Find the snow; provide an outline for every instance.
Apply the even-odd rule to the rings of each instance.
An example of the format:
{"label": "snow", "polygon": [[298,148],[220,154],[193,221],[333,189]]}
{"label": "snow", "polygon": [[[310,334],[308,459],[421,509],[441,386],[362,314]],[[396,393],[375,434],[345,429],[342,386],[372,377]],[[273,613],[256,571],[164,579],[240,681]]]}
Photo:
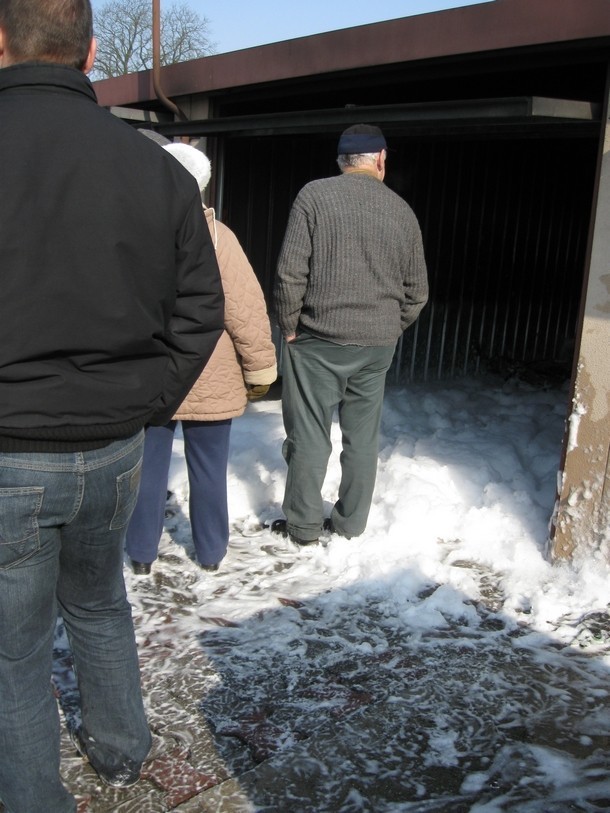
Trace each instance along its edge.
{"label": "snow", "polygon": [[[260,610],[276,606],[277,596],[287,590],[303,599],[349,589],[352,602],[368,598],[376,580],[382,583],[402,612],[426,585],[436,584],[444,587],[434,601],[436,613],[453,617],[471,601],[481,600],[480,570],[492,572],[503,613],[516,624],[526,621],[529,628],[545,632],[563,643],[571,641],[575,619],[606,608],[610,599],[608,551],[591,552],[569,564],[551,564],[546,550],[568,403],[565,389],[538,390],[519,384],[473,380],[453,385],[422,385],[388,389],[382,423],[377,484],[366,533],[358,539],[324,538],[322,546],[298,550],[268,533],[246,539],[235,533],[222,572],[230,577],[233,552],[248,546],[248,566],[259,575],[246,601],[240,584],[240,601],[235,603],[231,589],[214,599],[215,613],[237,622]],[[229,510],[233,526],[246,531],[280,516],[286,468],[280,452],[284,434],[279,400],[252,403],[244,417],[233,422],[229,475]],[[182,442],[178,432],[168,484],[183,517],[188,517],[188,487]],[[323,492],[329,513],[339,484],[339,427],[333,424],[334,447]],[[177,544],[191,555],[188,522],[180,522],[171,535],[175,554]],[[290,569],[271,575],[269,555],[274,553],[271,563],[288,557]],[[427,626],[422,607],[417,608],[417,626]]]}
{"label": "snow", "polygon": [[[572,562],[550,563],[547,542],[568,408],[566,388],[537,389],[515,380],[477,379],[388,388],[382,422],[377,485],[366,533],[351,541],[324,533],[318,545],[300,548],[262,527],[280,516],[286,468],[280,451],[284,436],[279,399],[252,402],[243,416],[233,422],[229,474],[229,505],[232,529],[228,554],[217,574],[202,573],[195,564],[188,520],[188,487],[181,435],[176,436],[170,474],[168,517],[152,578],[135,577],[126,565],[125,574],[136,623],[147,706],[152,727],[161,743],[189,740],[191,765],[219,779],[204,795],[212,805],[190,809],[311,812],[354,811],[470,811],[474,813],[610,810],[608,670],[610,666],[609,549],[578,553]],[[333,425],[334,448],[323,493],[329,511],[339,483],[339,429]],[[206,721],[207,755],[199,754],[192,728],[195,716]],[[232,787],[232,807],[220,805]]]}

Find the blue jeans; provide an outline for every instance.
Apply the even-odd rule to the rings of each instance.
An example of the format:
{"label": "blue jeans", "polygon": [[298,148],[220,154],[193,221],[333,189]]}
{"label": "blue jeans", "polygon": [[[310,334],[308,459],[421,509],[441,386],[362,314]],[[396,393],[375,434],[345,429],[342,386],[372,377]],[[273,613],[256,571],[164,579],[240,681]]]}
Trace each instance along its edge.
{"label": "blue jeans", "polygon": [[[189,483],[189,514],[194,546],[198,562],[203,565],[218,564],[226,554],[229,536],[227,493],[227,468],[232,420],[226,419],[218,421],[182,421],[182,428]],[[158,548],[163,529],[168,479],[176,421],[172,421],[165,426],[146,429],[141,487],[135,510],[127,533],[126,550],[132,560],[149,563],[157,558]]]}
{"label": "blue jeans", "polygon": [[81,701],[83,732],[96,740],[96,751],[110,767],[125,757],[142,763],[152,743],[143,708],[138,661],[132,618],[123,580],[123,549],[125,533],[137,496],[140,475],[143,432],[133,437],[93,451],[68,453],[0,453],[0,796],[9,813],[73,813],[77,805],[60,779],[60,724],[57,704],[51,684],[53,642],[57,615],[61,613],[71,645]]}

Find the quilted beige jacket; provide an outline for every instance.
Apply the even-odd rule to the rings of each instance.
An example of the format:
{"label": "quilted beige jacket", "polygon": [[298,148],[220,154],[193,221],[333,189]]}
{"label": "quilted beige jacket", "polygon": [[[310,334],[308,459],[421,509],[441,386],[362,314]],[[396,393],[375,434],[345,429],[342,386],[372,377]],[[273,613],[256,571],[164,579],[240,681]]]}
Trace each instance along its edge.
{"label": "quilted beige jacket", "polygon": [[233,232],[216,219],[213,208],[205,208],[204,213],[215,245],[225,298],[225,329],[208,363],[174,417],[180,420],[207,421],[228,419],[242,415],[247,404],[246,385],[269,385],[277,379],[276,353],[271,337],[271,329],[262,289],[248,260]]}

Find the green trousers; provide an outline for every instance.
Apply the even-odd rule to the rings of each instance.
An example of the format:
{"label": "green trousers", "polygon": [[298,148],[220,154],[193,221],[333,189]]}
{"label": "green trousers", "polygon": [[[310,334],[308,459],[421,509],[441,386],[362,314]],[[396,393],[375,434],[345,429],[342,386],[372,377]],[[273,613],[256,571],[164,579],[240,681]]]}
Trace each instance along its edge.
{"label": "green trousers", "polygon": [[303,541],[317,540],[324,521],[324,508],[321,493],[332,448],[330,437],[333,415],[337,408],[342,437],[341,476],[338,497],[330,515],[335,532],[347,537],[358,536],[365,530],[375,484],[378,454],[378,440],[386,373],[393,359],[394,347],[368,347],[336,344],[302,333],[292,342],[286,344],[283,358],[282,407],[286,439],[282,448],[288,469],[283,507],[289,532]]}

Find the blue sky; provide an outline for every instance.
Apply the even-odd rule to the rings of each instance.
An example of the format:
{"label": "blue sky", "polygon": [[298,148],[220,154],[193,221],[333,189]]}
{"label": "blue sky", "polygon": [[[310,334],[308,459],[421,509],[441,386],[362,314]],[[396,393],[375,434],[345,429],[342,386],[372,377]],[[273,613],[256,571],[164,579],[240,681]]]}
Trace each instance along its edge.
{"label": "blue sky", "polygon": [[[217,45],[217,54],[308,35],[412,15],[433,12],[445,9],[477,4],[491,0],[377,0],[307,0],[303,2],[280,2],[274,0],[192,0],[176,0],[185,3],[195,11],[209,20],[210,37]],[[93,0],[94,9],[104,5],[105,0]],[[161,0],[161,10],[170,5],[173,0]]]}

